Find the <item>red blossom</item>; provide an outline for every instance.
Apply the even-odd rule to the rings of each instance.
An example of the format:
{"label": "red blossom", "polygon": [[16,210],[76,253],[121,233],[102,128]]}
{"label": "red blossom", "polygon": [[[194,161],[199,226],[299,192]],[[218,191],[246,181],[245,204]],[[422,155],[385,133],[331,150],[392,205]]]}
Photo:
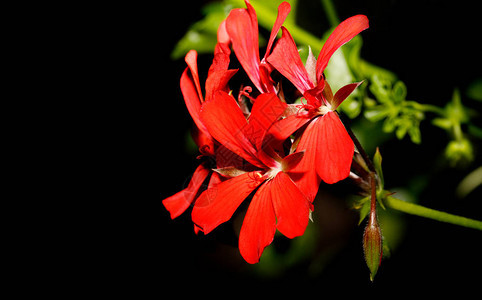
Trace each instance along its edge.
{"label": "red blossom", "polygon": [[[316,60],[311,52],[305,66],[301,61],[296,45],[288,30],[282,26],[290,10],[290,5],[284,1],[278,8],[278,16],[273,26],[264,57],[260,59],[257,15],[249,1],[245,0],[247,9],[234,9],[220,26],[218,32],[218,43],[215,48],[213,61],[206,80],[204,98],[199,78],[196,53],[193,49],[185,57],[187,67],[181,77],[180,83],[186,106],[195,123],[193,136],[202,156],[207,156],[215,161],[216,168],[212,169],[207,162],[203,162],[196,168],[188,187],[162,202],[174,219],[193,205],[192,218],[196,233],[201,230],[205,235],[230,219],[244,200],[251,198],[239,236],[239,250],[244,259],[250,263],[258,262],[264,249],[272,242],[276,230],[290,238],[302,235],[308,223],[310,210],[321,180],[331,184],[348,177],[355,146],[335,110],[361,83],[353,83],[342,87],[334,96],[322,73],[334,52],[368,26],[368,19],[361,15],[350,18],[341,23],[329,37]],[[248,96],[253,104],[249,111],[249,105],[239,104],[231,93],[228,83],[237,71],[229,69],[231,47],[247,75],[260,94],[256,99],[249,95],[252,87],[241,85],[237,97]],[[279,85],[269,76],[274,69],[289,80],[302,94],[306,102],[300,106],[286,104]],[[274,44],[275,39],[280,28],[283,36]],[[296,132],[295,140],[289,137]],[[202,187],[209,180],[207,188]]]}
{"label": "red blossom", "polygon": [[250,115],[247,120],[234,98],[226,93],[221,91],[216,93],[213,99],[202,106],[201,119],[215,139],[256,167],[252,172],[237,172],[237,176],[227,180],[210,189],[203,192],[193,208],[192,215],[193,221],[206,235],[219,225],[229,220],[237,208],[256,189],[248,209],[240,232],[239,243],[240,252],[247,262],[252,263],[258,262],[264,248],[272,242],[276,229],[286,236],[292,238],[303,234],[308,223],[310,206],[309,202],[287,173],[292,168],[301,160],[303,153],[298,152],[287,156],[282,155],[268,143],[264,143],[266,132],[283,113],[287,106],[274,94],[261,94],[255,101]]}
{"label": "red blossom", "polygon": [[278,9],[278,15],[273,27],[268,43],[266,53],[262,60],[260,60],[259,47],[259,42],[258,23],[256,13],[248,0],[245,0],[247,9],[233,9],[228,16],[226,20],[226,30],[232,42],[233,49],[240,63],[250,79],[257,88],[259,92],[263,93],[276,92],[275,84],[269,76],[272,70],[271,66],[266,63],[266,56],[270,53],[273,43],[280,28],[290,11],[291,7],[289,3],[285,2],[281,3]]}
{"label": "red blossom", "polygon": [[354,144],[335,110],[351,93],[360,83],[350,84],[342,88],[333,96],[323,74],[330,58],[337,49],[350,40],[360,32],[368,27],[368,19],[362,15],[357,15],[346,20],[339,25],[330,36],[322,48],[315,65],[311,51],[305,68],[302,63],[295,42],[286,28],[282,27],[282,36],[267,59],[270,64],[295,85],[302,94],[308,103],[302,105],[302,110],[288,116],[271,129],[270,134],[280,141],[284,140],[300,127],[309,123],[300,139],[297,149],[306,150],[306,154],[298,166],[291,171],[298,173],[297,183],[310,200],[314,200],[320,180],[330,183],[335,183],[345,178],[349,175],[352,158],[354,151]]}
{"label": "red blossom", "polygon": [[[215,49],[213,62],[209,70],[205,85],[206,95],[204,99],[199,78],[197,63],[197,52],[193,49],[186,54],[185,59],[187,66],[180,79],[180,85],[186,106],[195,124],[193,131],[193,138],[199,149],[200,153],[204,156],[214,157],[220,153],[225,156],[227,151],[223,152],[224,148],[216,145],[214,140],[204,125],[200,120],[200,115],[201,107],[205,100],[208,101],[213,97],[213,93],[220,90],[225,91],[229,91],[228,82],[237,71],[228,69],[230,60],[229,57],[230,53],[229,42],[226,37],[224,26],[222,23],[219,30],[219,41]],[[196,200],[196,196],[201,188],[203,183],[208,177],[212,173],[207,162],[202,162],[194,172],[192,177],[187,187],[183,190],[163,200],[162,203],[170,213],[172,219],[176,218],[181,214]],[[217,175],[213,174],[210,179],[209,186],[216,184],[222,179]],[[235,158],[231,158],[228,164],[232,164]],[[222,163],[223,159],[217,160]]]}

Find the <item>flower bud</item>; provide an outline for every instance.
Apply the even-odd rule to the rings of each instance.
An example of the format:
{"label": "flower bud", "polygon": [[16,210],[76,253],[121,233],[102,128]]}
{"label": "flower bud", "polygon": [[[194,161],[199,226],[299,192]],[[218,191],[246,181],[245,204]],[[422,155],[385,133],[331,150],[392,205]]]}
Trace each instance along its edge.
{"label": "flower bud", "polygon": [[462,138],[463,139],[450,141],[445,151],[445,154],[449,161],[453,166],[460,164],[471,162],[474,158],[472,145],[468,139]]}
{"label": "flower bud", "polygon": [[382,254],[382,236],[380,228],[375,215],[371,215],[367,226],[364,233],[363,240],[364,252],[365,258],[367,265],[370,270],[370,279],[373,281],[375,275],[381,262]]}

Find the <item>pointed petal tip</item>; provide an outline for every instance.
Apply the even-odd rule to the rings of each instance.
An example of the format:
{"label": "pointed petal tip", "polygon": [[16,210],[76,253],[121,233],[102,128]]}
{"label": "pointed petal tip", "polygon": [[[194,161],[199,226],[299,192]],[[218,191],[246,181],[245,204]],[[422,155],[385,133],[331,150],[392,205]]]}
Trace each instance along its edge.
{"label": "pointed petal tip", "polygon": [[279,72],[291,82],[302,93],[315,87],[314,83],[310,79],[305,67],[302,62],[296,45],[289,31],[283,26],[281,26],[282,35],[275,45],[271,54],[267,57],[267,61]]}
{"label": "pointed petal tip", "polygon": [[323,46],[318,57],[317,64],[317,78],[319,81],[330,59],[334,52],[361,32],[369,27],[368,18],[364,15],[356,15],[347,19],[342,22],[336,27]]}
{"label": "pointed petal tip", "polygon": [[364,81],[363,79],[362,81],[349,84],[346,85],[342,87],[336,92],[334,96],[331,104],[332,106],[332,110],[336,110],[343,101],[352,94],[355,89],[361,85]]}

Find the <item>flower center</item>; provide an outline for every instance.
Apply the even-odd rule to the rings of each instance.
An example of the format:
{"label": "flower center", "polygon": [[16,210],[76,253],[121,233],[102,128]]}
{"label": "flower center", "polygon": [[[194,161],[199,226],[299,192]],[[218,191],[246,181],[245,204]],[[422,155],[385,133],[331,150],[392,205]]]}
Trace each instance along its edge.
{"label": "flower center", "polygon": [[268,170],[265,174],[267,180],[270,180],[274,178],[281,170],[280,168],[272,168]]}
{"label": "flower center", "polygon": [[324,115],[331,111],[332,111],[331,106],[329,103],[326,105],[321,105],[321,106],[317,108],[316,113],[318,115]]}

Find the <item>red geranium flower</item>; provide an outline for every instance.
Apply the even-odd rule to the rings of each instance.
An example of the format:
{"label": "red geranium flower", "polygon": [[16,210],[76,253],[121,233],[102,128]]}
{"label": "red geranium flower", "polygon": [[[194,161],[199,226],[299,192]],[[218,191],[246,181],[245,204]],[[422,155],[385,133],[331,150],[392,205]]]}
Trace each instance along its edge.
{"label": "red geranium flower", "polygon": [[203,192],[197,201],[192,212],[192,220],[206,235],[219,225],[229,220],[237,208],[256,189],[244,219],[239,238],[239,245],[240,253],[247,262],[252,263],[258,262],[264,248],[272,242],[276,229],[286,236],[292,238],[303,234],[308,223],[310,207],[309,202],[287,173],[299,162],[304,153],[299,151],[285,157],[281,149],[274,149],[265,139],[266,132],[272,125],[285,111],[287,105],[283,102],[273,93],[261,94],[255,101],[250,115],[247,120],[233,97],[225,92],[218,91],[212,100],[204,103],[201,112],[201,119],[208,130],[216,140],[251,164],[251,167],[243,170],[235,168],[224,168],[216,171],[226,176],[235,176]]}
{"label": "red geranium flower", "polygon": [[312,201],[316,195],[320,179],[327,183],[335,183],[345,178],[349,175],[354,149],[354,144],[335,110],[351,93],[360,83],[354,83],[343,87],[333,96],[328,84],[325,80],[323,73],[331,57],[336,50],[363,30],[369,27],[367,16],[357,15],[346,20],[339,25],[330,36],[322,48],[317,60],[310,54],[307,60],[306,67],[303,65],[294,41],[287,29],[282,26],[282,36],[275,46],[272,53],[268,56],[267,61],[284,76],[293,83],[298,90],[302,93],[307,103],[302,105],[302,109],[295,112],[286,118],[278,122],[277,126],[272,126],[271,134],[279,140],[284,140],[299,128],[309,122],[299,142],[297,149],[306,151],[304,158],[293,171],[299,175],[298,186],[308,197]]}
{"label": "red geranium flower", "polygon": [[[199,79],[197,63],[197,53],[194,49],[186,54],[185,59],[187,66],[180,79],[180,86],[188,110],[195,124],[193,131],[193,138],[199,149],[201,156],[206,156],[215,158],[217,153],[225,150],[217,145],[204,125],[200,120],[200,112],[202,104],[204,100]],[[206,93],[206,101],[211,99],[215,91],[220,90],[229,90],[227,84],[230,79],[238,70],[228,70],[230,50],[229,45],[226,41],[223,25],[222,23],[219,32],[219,38],[220,42],[216,45],[213,62],[209,70],[205,85]],[[194,201],[203,183],[211,173],[211,169],[206,161],[203,161],[194,172],[190,182],[185,189],[163,200],[162,203],[170,213],[172,219],[176,218],[186,210]],[[217,175],[211,176],[209,186],[216,184],[221,180]],[[222,164],[223,159],[218,159],[217,164]],[[226,157],[225,153],[222,157]]]}
{"label": "red geranium flower", "polygon": [[226,30],[231,40],[233,49],[240,63],[250,79],[256,87],[260,93],[267,93],[276,91],[274,84],[270,77],[272,69],[270,65],[266,63],[266,57],[270,52],[274,41],[280,28],[290,11],[291,7],[289,3],[285,2],[281,3],[278,8],[278,15],[271,32],[265,55],[261,61],[259,51],[259,38],[257,17],[254,9],[248,0],[244,0],[248,9],[233,9],[228,16],[226,20]]}

